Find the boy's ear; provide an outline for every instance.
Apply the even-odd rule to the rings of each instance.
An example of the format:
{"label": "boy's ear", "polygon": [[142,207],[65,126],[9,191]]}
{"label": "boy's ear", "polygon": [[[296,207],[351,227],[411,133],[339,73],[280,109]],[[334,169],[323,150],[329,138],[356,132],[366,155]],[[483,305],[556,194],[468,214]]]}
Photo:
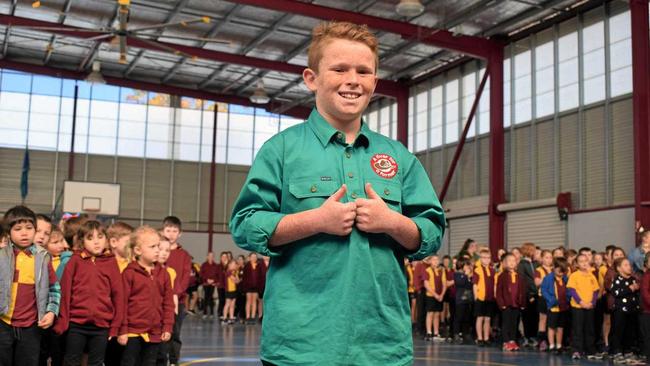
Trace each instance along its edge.
{"label": "boy's ear", "polygon": [[309,90],[315,93],[317,89],[315,82],[317,75],[315,71],[309,68],[306,68],[303,72],[302,76],[305,84]]}

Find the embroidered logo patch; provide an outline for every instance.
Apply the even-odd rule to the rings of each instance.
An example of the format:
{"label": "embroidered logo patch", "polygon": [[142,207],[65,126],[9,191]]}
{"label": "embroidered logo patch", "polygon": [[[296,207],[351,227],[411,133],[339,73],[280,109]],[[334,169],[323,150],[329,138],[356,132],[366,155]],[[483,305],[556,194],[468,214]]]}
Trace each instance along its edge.
{"label": "embroidered logo patch", "polygon": [[389,179],[394,177],[398,171],[398,165],[392,156],[384,154],[375,154],[371,159],[371,166],[374,172],[381,177]]}

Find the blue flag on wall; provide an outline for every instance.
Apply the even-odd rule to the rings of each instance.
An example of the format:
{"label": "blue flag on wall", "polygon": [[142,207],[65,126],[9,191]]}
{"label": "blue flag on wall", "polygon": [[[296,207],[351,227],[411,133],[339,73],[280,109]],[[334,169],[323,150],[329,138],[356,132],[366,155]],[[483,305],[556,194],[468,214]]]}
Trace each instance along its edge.
{"label": "blue flag on wall", "polygon": [[21,196],[22,200],[24,201],[28,193],[28,176],[30,168],[29,152],[26,148],[25,151],[23,162],[21,180],[20,184]]}

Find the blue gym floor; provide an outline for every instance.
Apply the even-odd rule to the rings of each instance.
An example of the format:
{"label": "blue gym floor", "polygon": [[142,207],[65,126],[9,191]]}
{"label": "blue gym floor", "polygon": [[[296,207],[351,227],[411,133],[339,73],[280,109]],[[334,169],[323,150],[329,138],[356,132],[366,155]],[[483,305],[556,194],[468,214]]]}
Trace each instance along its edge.
{"label": "blue gym floor", "polygon": [[[213,365],[217,366],[262,365],[258,358],[259,350],[259,338],[261,331],[260,325],[245,325],[221,326],[218,321],[210,321],[188,316],[185,320],[183,327],[182,365]],[[477,347],[424,342],[421,337],[414,338],[415,356],[414,365],[465,365],[516,366],[520,365],[531,366],[597,365],[609,365],[608,361],[604,362],[572,361],[569,355],[559,356],[535,352],[504,353],[497,347],[481,348]]]}

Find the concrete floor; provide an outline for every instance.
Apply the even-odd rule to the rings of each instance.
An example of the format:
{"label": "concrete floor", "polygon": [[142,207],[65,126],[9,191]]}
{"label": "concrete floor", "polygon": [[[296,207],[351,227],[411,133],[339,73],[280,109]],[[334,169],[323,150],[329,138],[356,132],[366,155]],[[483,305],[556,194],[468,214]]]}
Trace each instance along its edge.
{"label": "concrete floor", "polygon": [[[259,338],[261,331],[260,325],[246,325],[222,326],[216,321],[204,321],[199,318],[188,316],[185,320],[183,327],[182,365],[213,365],[218,366],[261,365],[259,358]],[[596,365],[609,365],[609,362],[602,362],[572,361],[568,355],[558,356],[535,352],[504,353],[496,347],[482,348],[472,346],[426,343],[418,336],[414,341],[415,366],[430,365],[448,365],[471,366],[477,365],[500,366],[515,366],[519,365],[532,366]]]}

